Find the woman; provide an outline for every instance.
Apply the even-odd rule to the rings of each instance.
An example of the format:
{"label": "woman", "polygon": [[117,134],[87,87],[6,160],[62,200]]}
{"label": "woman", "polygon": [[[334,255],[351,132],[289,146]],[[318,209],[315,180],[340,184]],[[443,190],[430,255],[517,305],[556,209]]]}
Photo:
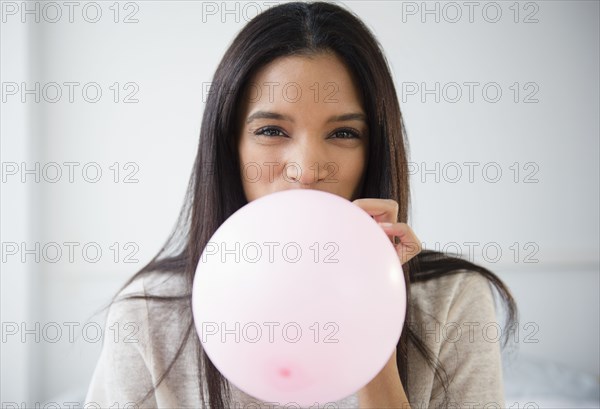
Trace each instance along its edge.
{"label": "woman", "polygon": [[202,123],[199,146],[185,204],[174,232],[154,259],[127,282],[110,309],[106,326],[130,324],[135,330],[127,343],[125,335],[107,338],[86,399],[103,407],[133,403],[145,407],[273,407],[272,403],[258,402],[228,382],[205,355],[194,329],[190,305],[193,277],[202,250],[218,227],[239,208],[253,200],[279,190],[295,188],[320,189],[345,197],[371,215],[394,241],[405,275],[407,294],[407,317],[396,350],[378,376],[356,393],[328,407],[498,407],[504,407],[500,345],[486,337],[481,328],[496,321],[491,282],[505,302],[509,326],[516,320],[516,307],[508,289],[493,273],[468,261],[430,251],[421,251],[418,239],[406,223],[409,204],[409,185],[405,130],[392,78],[381,48],[367,27],[355,15],[336,5],[325,3],[287,3],[267,10],[250,21],[232,43],[215,72]]}

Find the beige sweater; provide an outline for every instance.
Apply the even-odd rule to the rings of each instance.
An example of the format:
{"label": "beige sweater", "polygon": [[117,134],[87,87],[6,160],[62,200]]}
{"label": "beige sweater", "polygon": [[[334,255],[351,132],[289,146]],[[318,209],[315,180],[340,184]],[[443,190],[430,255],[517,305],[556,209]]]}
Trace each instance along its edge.
{"label": "beige sweater", "polygon": [[[412,326],[445,367],[451,383],[449,388],[451,408],[505,408],[499,335],[492,290],[488,281],[477,273],[461,272],[412,286],[413,319],[418,323]],[[126,403],[138,401],[149,390],[171,361],[189,322],[190,311],[151,301],[136,300],[115,303],[111,306],[107,319],[103,348],[86,397],[86,407],[126,407]],[[197,337],[194,331],[182,354],[159,388],[140,407],[181,408],[200,408],[197,361],[195,351]],[[442,387],[416,350],[409,345],[409,370],[408,389],[411,408],[437,408],[442,399]],[[146,278],[137,280],[125,289],[123,293],[180,294],[184,292],[181,277],[154,273]],[[283,407],[288,403],[275,404],[254,399],[230,383],[233,396],[230,408],[264,408]],[[355,393],[331,405],[317,407],[340,408],[359,408],[358,399]],[[291,404],[288,408],[300,407]]]}

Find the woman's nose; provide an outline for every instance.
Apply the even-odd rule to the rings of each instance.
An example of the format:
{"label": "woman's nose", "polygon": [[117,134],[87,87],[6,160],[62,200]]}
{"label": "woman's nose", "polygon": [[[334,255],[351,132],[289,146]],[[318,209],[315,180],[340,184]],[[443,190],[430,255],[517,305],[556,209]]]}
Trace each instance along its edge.
{"label": "woman's nose", "polygon": [[303,185],[313,185],[326,179],[328,170],[327,161],[321,149],[314,143],[309,143],[298,147],[294,152],[294,154],[289,156],[284,168],[284,175],[289,183],[299,183]]}

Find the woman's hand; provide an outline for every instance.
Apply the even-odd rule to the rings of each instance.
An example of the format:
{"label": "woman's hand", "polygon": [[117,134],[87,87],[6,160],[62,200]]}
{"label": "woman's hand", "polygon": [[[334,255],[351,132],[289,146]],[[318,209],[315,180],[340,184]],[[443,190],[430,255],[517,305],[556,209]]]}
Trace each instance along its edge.
{"label": "woman's hand", "polygon": [[[389,199],[357,199],[352,202],[363,209],[374,218],[388,235],[398,254],[401,264],[404,264],[421,252],[422,247],[420,241],[409,226],[405,223],[397,223],[397,217],[399,206],[395,200]],[[399,243],[396,243],[395,237],[399,238]]]}

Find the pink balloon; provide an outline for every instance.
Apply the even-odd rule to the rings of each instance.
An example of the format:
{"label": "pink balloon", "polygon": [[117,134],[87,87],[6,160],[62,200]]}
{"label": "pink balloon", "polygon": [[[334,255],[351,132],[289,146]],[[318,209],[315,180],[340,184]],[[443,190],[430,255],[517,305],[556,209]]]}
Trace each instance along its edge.
{"label": "pink balloon", "polygon": [[343,197],[321,191],[296,189],[277,192],[252,201],[233,214],[219,227],[203,251],[194,280],[192,302],[196,328],[205,351],[219,371],[239,389],[258,399],[283,405],[293,402],[301,406],[320,405],[339,400],[358,391],[375,377],[388,361],[400,337],[406,310],[405,282],[399,258],[388,236],[368,213]]}

